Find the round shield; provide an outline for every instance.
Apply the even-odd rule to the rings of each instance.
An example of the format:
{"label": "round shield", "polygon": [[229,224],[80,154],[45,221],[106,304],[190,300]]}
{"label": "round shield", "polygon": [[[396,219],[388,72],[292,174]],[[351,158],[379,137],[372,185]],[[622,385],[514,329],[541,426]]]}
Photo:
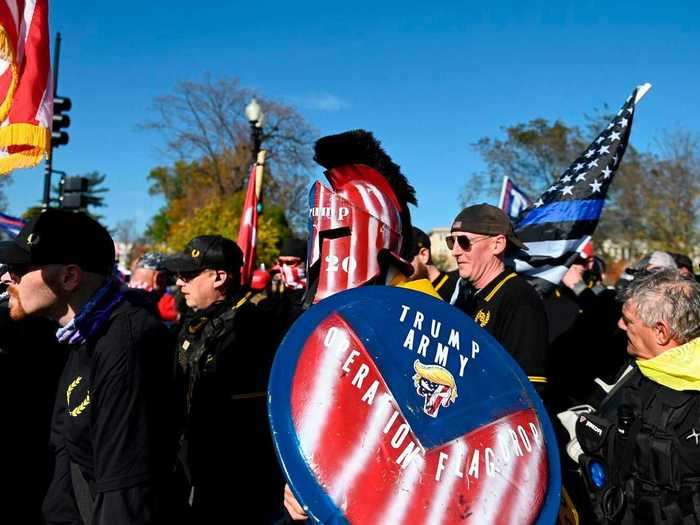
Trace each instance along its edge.
{"label": "round shield", "polygon": [[321,523],[383,524],[554,523],[558,511],[560,484],[559,460],[555,437],[541,400],[518,365],[494,339],[459,310],[426,294],[401,288],[374,286],[340,292],[312,307],[292,327],[277,352],[270,378],[268,405],[270,420],[279,458],[294,494],[314,519]]}

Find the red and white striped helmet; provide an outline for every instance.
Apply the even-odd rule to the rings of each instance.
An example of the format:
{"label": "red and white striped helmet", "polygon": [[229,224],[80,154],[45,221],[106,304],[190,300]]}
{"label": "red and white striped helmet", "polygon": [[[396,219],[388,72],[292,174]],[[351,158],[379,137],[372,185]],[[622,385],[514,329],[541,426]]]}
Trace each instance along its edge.
{"label": "red and white striped helmet", "polygon": [[376,281],[384,285],[384,277],[390,262],[408,276],[413,268],[404,258],[410,253],[411,223],[407,202],[416,203],[413,189],[370,132],[357,130],[322,138],[316,144],[315,160],[327,169],[325,174],[332,188],[316,182],[310,192],[308,256],[307,260],[309,284],[307,302],[316,302],[335,293]]}

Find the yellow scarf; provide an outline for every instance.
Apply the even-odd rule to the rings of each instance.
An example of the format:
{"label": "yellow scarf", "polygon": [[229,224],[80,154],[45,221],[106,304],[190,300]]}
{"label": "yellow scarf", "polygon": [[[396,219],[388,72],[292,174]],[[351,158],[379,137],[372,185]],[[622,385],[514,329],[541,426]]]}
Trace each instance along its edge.
{"label": "yellow scarf", "polygon": [[396,284],[397,287],[406,288],[425,293],[438,299],[442,301],[442,298],[435,289],[432,284],[428,279],[420,279],[412,281],[406,281]]}
{"label": "yellow scarf", "polygon": [[637,360],[637,364],[641,372],[650,380],[677,391],[700,391],[700,337],[685,344],[666,351],[656,357],[646,360]]}

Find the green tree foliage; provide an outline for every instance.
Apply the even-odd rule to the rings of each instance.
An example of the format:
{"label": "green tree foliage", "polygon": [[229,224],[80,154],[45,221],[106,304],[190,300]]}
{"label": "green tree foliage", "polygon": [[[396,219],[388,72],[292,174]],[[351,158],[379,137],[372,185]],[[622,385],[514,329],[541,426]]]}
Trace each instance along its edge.
{"label": "green tree foliage", "polygon": [[222,197],[244,191],[252,160],[250,123],[245,118],[245,108],[254,94],[264,111],[265,119],[262,128],[262,146],[268,153],[265,167],[264,196],[267,206],[283,208],[289,223],[301,229],[304,225],[309,176],[312,165],[312,144],[316,134],[294,108],[267,98],[241,86],[237,79],[223,79],[215,81],[208,78],[201,82],[181,82],[171,94],[155,99],[152,110],[155,118],[143,125],[144,129],[158,132],[165,140],[164,153],[173,159],[173,163],[155,168],[149,175],[151,194],[164,196],[166,205],[149,229],[152,235],[159,236],[176,221],[208,203],[215,197]]}
{"label": "green tree foliage", "polygon": [[[630,144],[610,190],[594,239],[599,244],[606,240],[635,252],[657,249],[689,253],[698,242],[697,228],[700,197],[700,150],[697,138],[687,132],[679,131],[665,135],[656,145],[655,152],[640,152]],[[484,189],[493,196],[497,195],[504,175],[509,176],[533,198],[542,194],[578,156],[610,119],[610,115],[600,112],[596,117],[589,117],[585,131],[558,121],[551,123],[544,119],[534,119],[529,122],[504,128],[505,138],[483,137],[473,145],[484,161],[487,169],[473,175],[461,194],[464,205],[473,203],[477,188]]]}
{"label": "green tree foliage", "polygon": [[8,202],[4,190],[5,187],[12,184],[13,180],[10,174],[0,175],[0,211],[5,211],[7,207]]}
{"label": "green tree foliage", "polygon": [[104,217],[95,213],[94,209],[106,207],[104,200],[104,194],[110,190],[105,186],[106,174],[102,174],[97,171],[93,171],[80,176],[87,178],[88,182],[88,189],[86,192],[88,207],[86,212],[98,220],[100,220]]}
{"label": "green tree foliage", "polygon": [[28,222],[32,220],[40,214],[43,209],[41,206],[35,206],[28,208],[21,216],[21,218],[27,222]]}
{"label": "green tree foliage", "polygon": [[[164,249],[169,250],[181,250],[189,240],[198,235],[211,234],[218,234],[236,240],[241,219],[244,196],[243,191],[229,195],[214,197],[206,204],[197,208],[191,213],[175,221],[170,225]],[[258,261],[270,265],[274,262],[282,239],[291,235],[291,231],[288,226],[281,210],[273,207],[259,218],[256,249]]]}
{"label": "green tree foliage", "polygon": [[[95,212],[95,209],[105,207],[104,194],[110,190],[105,184],[107,176],[97,171],[93,171],[78,176],[83,177],[88,179],[87,202],[87,208],[86,212],[96,220],[101,221],[103,217]],[[44,210],[42,206],[32,206],[22,214],[22,218],[26,221],[30,221]],[[54,202],[58,202],[61,192],[60,184],[56,184],[52,188],[54,195]]]}
{"label": "green tree foliage", "polygon": [[668,133],[658,142],[655,153],[633,154],[623,160],[624,173],[619,174],[613,185],[615,189],[614,198],[606,205],[598,233],[599,239],[610,238],[623,245],[633,247],[636,241],[644,241],[646,251],[656,249],[687,253],[691,253],[699,243],[698,227],[700,219],[700,145],[696,136],[684,131]]}
{"label": "green tree foliage", "polygon": [[[697,138],[681,130],[664,136],[653,152],[639,152],[630,144],[611,188],[594,241],[600,245],[605,239],[632,251],[658,249],[688,252],[700,241],[696,232],[700,215],[700,158]],[[483,172],[474,174],[463,190],[462,199],[464,205],[474,203],[475,187],[485,191],[494,197],[498,194],[503,176],[508,175],[533,198],[542,194],[578,156],[609,120],[609,116],[601,112],[596,117],[589,117],[585,131],[558,121],[551,123],[544,119],[538,119],[504,128],[505,138],[483,137],[473,145],[485,162],[486,168]]]}
{"label": "green tree foliage", "polygon": [[499,191],[503,177],[507,176],[514,180],[523,190],[532,195],[540,193],[542,188],[548,187],[569,165],[586,145],[579,128],[567,126],[559,120],[550,124],[547,120],[539,118],[526,123],[517,124],[503,129],[505,135],[504,139],[484,137],[472,145],[480,154],[486,165],[485,171],[474,175],[464,190],[462,197],[463,202],[472,202],[475,188],[485,189],[493,193]]}

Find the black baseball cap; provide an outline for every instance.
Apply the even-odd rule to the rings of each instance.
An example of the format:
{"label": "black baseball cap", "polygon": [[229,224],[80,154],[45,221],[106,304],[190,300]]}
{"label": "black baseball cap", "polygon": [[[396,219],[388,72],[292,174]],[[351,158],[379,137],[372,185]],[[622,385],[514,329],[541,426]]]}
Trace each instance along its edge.
{"label": "black baseball cap", "polygon": [[305,240],[290,237],[285,239],[279,252],[279,256],[297,257],[303,260],[307,259],[306,258],[307,246],[307,241]]}
{"label": "black baseball cap", "polygon": [[234,273],[238,272],[243,263],[243,253],[235,242],[219,235],[206,235],[193,238],[185,247],[182,252],[165,259],[164,267],[169,271],[175,273],[200,271],[206,269],[222,270]]}
{"label": "black baseball cap", "polygon": [[422,230],[414,226],[412,228],[412,247],[411,256],[415,257],[422,248],[427,248],[430,252],[431,246],[431,242],[429,236]]}
{"label": "black baseball cap", "polygon": [[452,224],[451,231],[457,231],[488,235],[505,235],[509,242],[514,246],[521,249],[527,250],[527,248],[515,233],[511,221],[501,209],[485,203],[464,208],[457,216]]}
{"label": "black baseball cap", "polygon": [[43,211],[24,226],[15,239],[0,243],[0,264],[16,265],[76,264],[86,271],[107,275],[111,273],[115,262],[115,252],[114,243],[108,231],[98,222],[84,213],[55,208],[50,208]]}

